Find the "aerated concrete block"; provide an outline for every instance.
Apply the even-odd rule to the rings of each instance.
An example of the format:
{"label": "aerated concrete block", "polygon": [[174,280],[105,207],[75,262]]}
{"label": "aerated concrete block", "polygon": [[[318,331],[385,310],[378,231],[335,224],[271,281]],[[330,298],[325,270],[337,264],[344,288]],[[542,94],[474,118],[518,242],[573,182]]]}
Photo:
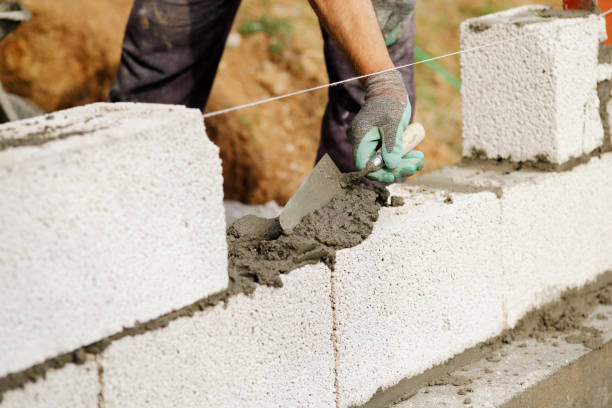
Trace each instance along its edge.
{"label": "aerated concrete block", "polygon": [[229,300],[227,306],[221,305],[172,322],[165,328],[134,337],[126,337],[110,345],[101,358],[104,370],[104,395],[105,407],[239,407],[335,407],[334,376],[334,355],[331,337],[332,321],[330,294],[330,270],[321,264],[304,267],[282,276],[284,286],[280,288],[258,287],[253,296],[239,295]]}
{"label": "aerated concrete block", "polygon": [[511,328],[528,311],[555,299],[564,289],[581,286],[603,272],[612,269],[612,185],[610,181],[612,173],[612,154],[606,154],[601,159],[594,158],[587,164],[579,166],[570,171],[559,173],[518,172],[508,176],[503,186],[502,204],[504,248],[503,257],[504,268],[506,324]]}
{"label": "aerated concrete block", "polygon": [[[600,330],[602,346],[593,350],[580,343],[569,343],[565,341],[566,336],[580,334],[578,330],[560,334],[553,332],[540,332],[538,338],[516,341],[510,344],[503,344],[495,356],[497,361],[477,360],[449,374],[457,377],[470,379],[470,385],[458,387],[451,384],[423,387],[413,396],[407,400],[393,405],[394,408],[460,407],[465,405],[482,408],[569,407],[609,407],[612,403],[612,395],[609,390],[612,385],[612,306],[600,305],[585,319],[584,326]],[[471,403],[464,403],[468,397]],[[462,396],[457,392],[463,390]]]}
{"label": "aerated concrete block", "polygon": [[384,389],[426,370],[516,324],[527,312],[557,298],[564,290],[581,286],[612,267],[612,152],[564,172],[545,172],[532,170],[512,171],[512,165],[478,165],[449,167],[406,184],[392,187],[392,193],[405,197],[406,204],[398,209],[384,208],[371,236],[357,247],[339,251],[332,279],[337,357],[338,404],[342,408],[366,403],[380,386]]}
{"label": "aerated concrete block", "polygon": [[332,277],[337,363],[336,367],[339,407],[343,408],[362,404],[369,400],[379,387],[388,388],[406,377],[414,376],[466,349],[500,332],[503,327],[503,283],[499,229],[501,215],[499,201],[493,192],[460,193],[434,192],[419,187],[393,186],[393,193],[405,197],[406,205],[398,208],[383,208],[372,234],[359,246],[339,251]]}
{"label": "aerated concrete block", "polygon": [[612,269],[612,184],[610,180],[612,173],[612,153],[606,153],[599,158],[594,157],[587,163],[563,172],[545,172],[527,169],[512,172],[504,166],[465,166],[448,168],[434,174],[421,177],[416,183],[464,191],[478,189],[494,191],[500,196],[502,229],[496,239],[502,248],[505,327],[511,327],[530,310],[555,299],[566,289],[583,285],[604,271]]}
{"label": "aerated concrete block", "polygon": [[461,26],[461,49],[467,52],[461,54],[462,78],[463,140],[463,155],[470,157],[476,155],[493,159],[502,158],[517,162],[531,160],[561,164],[592,151],[603,144],[603,134],[597,91],[599,43],[606,38],[604,18],[588,12],[553,11],[547,6],[524,6],[502,12],[467,20]]}
{"label": "aerated concrete block", "polygon": [[0,376],[27,368],[34,364],[97,341],[134,324],[152,319],[224,289],[228,282],[221,166],[217,148],[206,136],[200,111],[174,106],[128,104],[97,104],[59,112],[46,116],[0,126],[0,275],[2,283],[0,318]]}
{"label": "aerated concrete block", "polygon": [[57,370],[48,371],[45,378],[38,379],[35,383],[27,383],[23,389],[17,389],[6,392],[2,397],[0,408],[91,408],[99,406],[98,397],[100,387],[97,367],[95,363],[90,361],[82,365],[69,364]]}

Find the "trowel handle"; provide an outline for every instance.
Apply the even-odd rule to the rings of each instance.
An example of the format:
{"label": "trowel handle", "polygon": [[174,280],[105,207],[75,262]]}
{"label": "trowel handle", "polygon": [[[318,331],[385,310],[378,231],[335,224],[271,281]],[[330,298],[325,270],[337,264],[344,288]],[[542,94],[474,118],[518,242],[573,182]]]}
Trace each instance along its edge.
{"label": "trowel handle", "polygon": [[[402,141],[402,157],[409,152],[423,140],[425,136],[425,129],[420,123],[414,122],[407,127],[403,134]],[[368,173],[383,168],[384,164],[382,154],[379,150],[374,157],[369,161],[366,167]]]}

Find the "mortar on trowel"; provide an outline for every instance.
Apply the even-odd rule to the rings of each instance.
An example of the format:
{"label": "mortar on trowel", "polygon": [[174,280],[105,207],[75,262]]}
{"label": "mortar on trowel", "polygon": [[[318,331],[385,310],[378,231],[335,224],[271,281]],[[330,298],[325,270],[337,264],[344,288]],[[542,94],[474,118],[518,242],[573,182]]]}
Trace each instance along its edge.
{"label": "mortar on trowel", "polygon": [[[342,174],[328,155],[323,156],[299,188],[286,204],[279,218],[280,226],[285,233],[290,233],[297,224],[308,214],[324,206],[343,192],[343,180],[361,180],[366,174],[385,167],[382,155],[379,150],[362,171],[346,174]],[[404,132],[402,140],[402,156],[408,153],[424,139],[425,131],[421,123],[412,123]]]}

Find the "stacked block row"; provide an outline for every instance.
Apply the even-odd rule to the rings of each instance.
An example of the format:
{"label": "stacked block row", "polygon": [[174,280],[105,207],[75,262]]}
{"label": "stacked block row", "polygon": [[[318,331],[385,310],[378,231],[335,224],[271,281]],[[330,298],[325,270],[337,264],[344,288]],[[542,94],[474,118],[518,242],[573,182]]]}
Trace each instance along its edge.
{"label": "stacked block row", "polygon": [[[598,62],[599,43],[605,34],[601,17],[579,14],[559,19],[549,8],[529,6],[467,22],[462,26],[464,50],[526,34],[541,40],[522,40],[503,51],[488,47],[462,55],[465,153],[514,161],[544,161],[572,168],[563,172],[545,172],[476,163],[448,168],[391,190],[406,201],[404,207],[383,209],[371,235],[356,247],[338,251],[333,272],[323,265],[306,266],[283,276],[284,288],[259,287],[252,296],[234,295],[228,301],[137,334],[116,339],[100,355],[87,354],[83,365],[68,364],[23,387],[4,392],[1,406],[251,406],[314,406],[343,408],[366,403],[376,392],[422,372],[511,327],[528,311],[556,298],[564,289],[581,286],[612,267],[612,183],[612,153],[588,157],[605,143],[597,85],[606,68]],[[217,149],[206,137],[200,112],[178,107],[124,104],[99,104],[0,127],[0,181],[4,194],[0,202],[0,273],[7,289],[0,318],[0,386],[8,375],[103,339],[219,292],[228,285],[221,168]],[[572,159],[587,156],[587,163],[574,166]]]}
{"label": "stacked block row", "polygon": [[565,172],[546,172],[527,170],[509,173],[507,167],[457,166],[423,176],[411,183],[392,187],[392,192],[406,200],[404,207],[383,209],[372,235],[359,246],[339,252],[332,279],[337,355],[337,389],[340,408],[364,404],[381,388],[386,388],[444,362],[455,355],[512,327],[529,311],[555,299],[566,289],[580,287],[612,267],[612,152]]}
{"label": "stacked block row", "polygon": [[330,295],[330,269],[321,264],[302,268],[282,277],[284,287],[280,289],[259,287],[252,297],[240,295],[230,299],[227,305],[220,304],[209,310],[195,313],[192,317],[177,319],[164,328],[114,342],[101,356],[100,361],[104,369],[103,397],[106,407],[144,406],[155,407],[260,407],[273,406],[296,407],[333,407],[335,402],[334,381],[334,357],[332,339],[332,315]]}
{"label": "stacked block row", "polygon": [[[223,304],[171,322],[167,327],[114,341],[97,359],[102,371],[98,387],[106,406],[202,406],[355,406],[367,402],[379,388],[388,388],[404,378],[414,376],[513,326],[525,313],[556,298],[563,290],[583,285],[612,267],[610,220],[612,216],[612,154],[608,153],[568,172],[546,173],[528,170],[507,174],[506,168],[454,167],[426,176],[409,185],[393,187],[393,193],[405,198],[406,204],[399,208],[384,208],[371,236],[357,247],[339,251],[333,273],[323,265],[307,266],[283,276],[284,288],[258,288],[253,296],[238,295]],[[5,394],[7,402],[50,381],[49,377],[25,388]],[[58,371],[71,370],[81,366],[69,365]],[[72,376],[83,372],[69,371]]]}
{"label": "stacked block row", "polygon": [[206,139],[200,112],[179,107],[125,104],[98,104],[4,125],[0,129],[0,274],[3,288],[0,320],[0,377],[105,338],[137,323],[150,320],[224,289],[228,283],[225,229],[223,217],[221,165],[217,147]]}

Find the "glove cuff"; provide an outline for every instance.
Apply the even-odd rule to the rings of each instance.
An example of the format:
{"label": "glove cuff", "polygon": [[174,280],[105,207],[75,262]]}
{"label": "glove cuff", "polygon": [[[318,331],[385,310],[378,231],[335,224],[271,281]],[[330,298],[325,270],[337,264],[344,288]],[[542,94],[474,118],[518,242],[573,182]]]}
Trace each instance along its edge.
{"label": "glove cuff", "polygon": [[366,79],[365,83],[366,99],[374,98],[384,96],[388,96],[400,98],[405,102],[407,99],[407,94],[403,79],[399,71],[393,70],[371,76]]}

